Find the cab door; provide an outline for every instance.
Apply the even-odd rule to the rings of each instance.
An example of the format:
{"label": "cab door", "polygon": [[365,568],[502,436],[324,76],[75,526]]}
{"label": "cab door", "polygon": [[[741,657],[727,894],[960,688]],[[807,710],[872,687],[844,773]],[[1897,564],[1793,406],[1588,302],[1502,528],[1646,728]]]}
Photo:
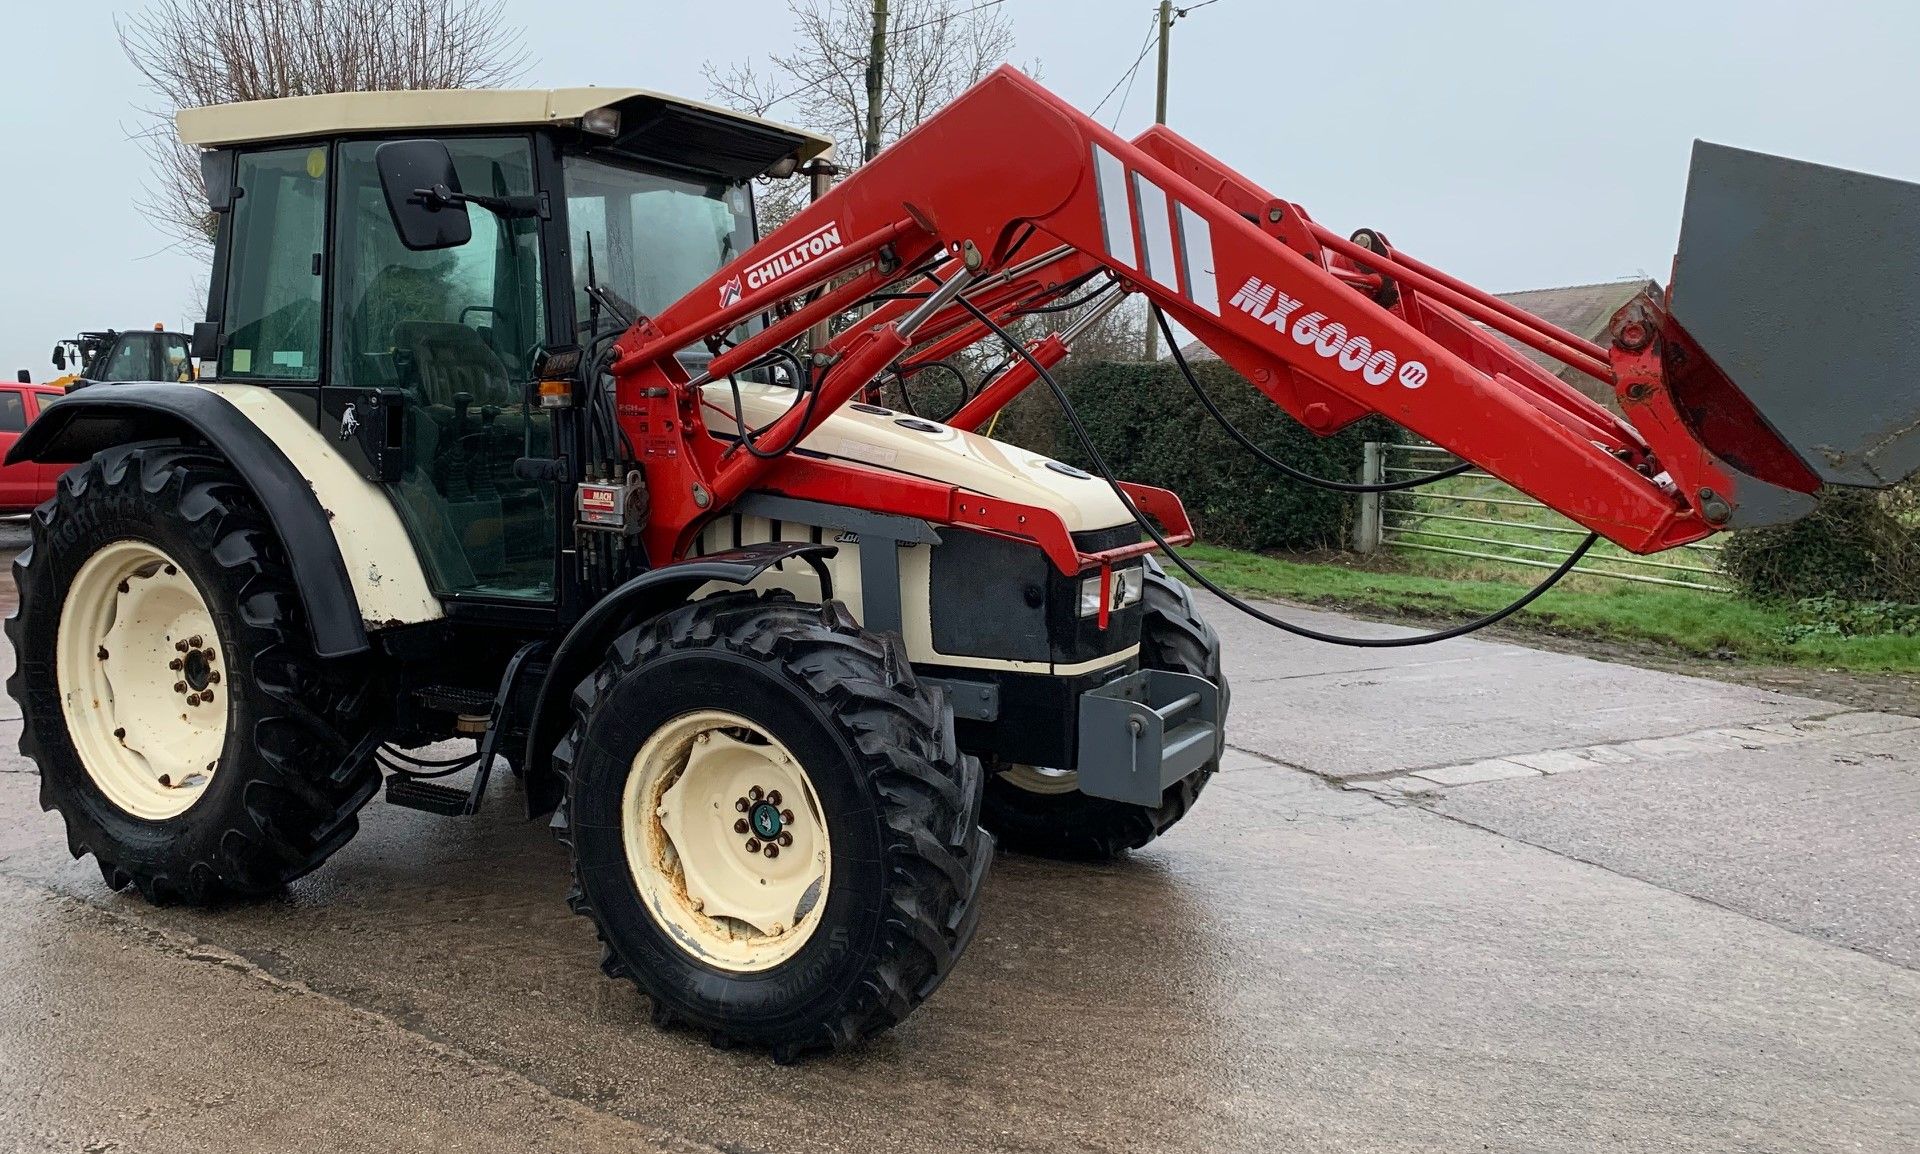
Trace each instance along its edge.
{"label": "cab door", "polygon": [[[469,205],[470,241],[456,248],[416,253],[402,245],[389,214],[374,161],[380,140],[342,142],[336,145],[329,353],[319,402],[322,434],[356,450],[365,469],[391,492],[436,590],[446,597],[550,603],[556,596],[557,487],[513,475],[517,457],[552,455],[550,417],[534,402],[531,363],[546,339],[546,295],[538,218],[511,219]],[[530,196],[535,190],[532,139],[525,136],[448,138],[463,190],[497,196]]]}

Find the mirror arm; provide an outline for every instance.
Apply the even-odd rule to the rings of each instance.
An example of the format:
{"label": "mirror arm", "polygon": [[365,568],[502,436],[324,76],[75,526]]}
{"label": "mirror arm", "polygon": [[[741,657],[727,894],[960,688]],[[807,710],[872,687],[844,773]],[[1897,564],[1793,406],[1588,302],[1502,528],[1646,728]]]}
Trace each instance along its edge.
{"label": "mirror arm", "polygon": [[551,219],[550,205],[546,194],[499,197],[453,192],[444,185],[436,185],[430,188],[415,189],[412,200],[434,210],[460,205],[470,204],[487,210],[505,219]]}

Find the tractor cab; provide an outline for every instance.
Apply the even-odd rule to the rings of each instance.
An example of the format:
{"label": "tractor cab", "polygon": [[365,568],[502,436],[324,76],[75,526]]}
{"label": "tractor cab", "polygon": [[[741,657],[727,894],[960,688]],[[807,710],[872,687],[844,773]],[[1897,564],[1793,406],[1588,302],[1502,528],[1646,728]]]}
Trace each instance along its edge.
{"label": "tractor cab", "polygon": [[167,331],[162,324],[155,324],[151,330],[89,331],[56,343],[50,361],[60,375],[53,383],[71,391],[95,383],[124,382],[184,382],[197,379],[186,334]]}
{"label": "tractor cab", "polygon": [[[638,89],[579,88],[547,91],[452,91],[331,94],[185,110],[177,119],[183,140],[198,147],[218,227],[207,322],[196,328],[195,350],[215,380],[268,386],[293,403],[366,477],[387,487],[441,599],[552,605],[560,594],[556,564],[568,529],[554,482],[585,477],[571,411],[541,406],[535,379],[543,357],[617,335],[631,317],[663,309],[754,243],[753,178],[786,174],[831,146],[824,137]],[[528,476],[521,459],[568,460],[571,477]],[[437,235],[404,235],[395,222],[430,209]],[[437,187],[450,198],[443,204],[424,204]]]}

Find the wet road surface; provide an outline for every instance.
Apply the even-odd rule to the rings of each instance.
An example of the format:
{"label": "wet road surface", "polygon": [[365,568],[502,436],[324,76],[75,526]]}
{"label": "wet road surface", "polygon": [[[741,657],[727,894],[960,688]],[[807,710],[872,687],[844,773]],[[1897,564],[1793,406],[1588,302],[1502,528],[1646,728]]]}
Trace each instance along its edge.
{"label": "wet road surface", "polygon": [[[647,1025],[643,998],[600,975],[591,928],[565,911],[566,861],[542,823],[526,824],[510,778],[476,819],[447,819],[372,803],[355,842],[280,899],[217,911],[157,909],[103,887],[91,862],[69,859],[58,820],[35,805],[37,778],[13,751],[18,709],[0,703],[0,1147],[133,1151],[248,1150],[1204,1151],[1277,1150],[1912,1150],[1920,1147],[1920,785],[1920,721],[1471,639],[1387,655],[1292,642],[1217,611],[1234,683],[1233,754],[1192,817],[1147,850],[1110,866],[1061,865],[1005,855],[995,864],[980,934],[946,986],[901,1028],[858,1051],[789,1068]],[[1381,628],[1291,609],[1292,616],[1355,631]]]}

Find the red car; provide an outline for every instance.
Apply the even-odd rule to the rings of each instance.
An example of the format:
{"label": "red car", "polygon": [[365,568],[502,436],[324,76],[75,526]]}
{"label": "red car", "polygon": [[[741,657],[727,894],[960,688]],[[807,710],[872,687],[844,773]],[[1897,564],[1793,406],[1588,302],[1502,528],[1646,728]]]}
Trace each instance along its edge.
{"label": "red car", "polygon": [[[0,465],[0,515],[28,512],[53,495],[56,482],[65,469],[65,465],[25,462],[17,464]],[[48,405],[64,394],[60,389],[24,383],[0,383],[0,460],[4,456],[27,426]]]}

